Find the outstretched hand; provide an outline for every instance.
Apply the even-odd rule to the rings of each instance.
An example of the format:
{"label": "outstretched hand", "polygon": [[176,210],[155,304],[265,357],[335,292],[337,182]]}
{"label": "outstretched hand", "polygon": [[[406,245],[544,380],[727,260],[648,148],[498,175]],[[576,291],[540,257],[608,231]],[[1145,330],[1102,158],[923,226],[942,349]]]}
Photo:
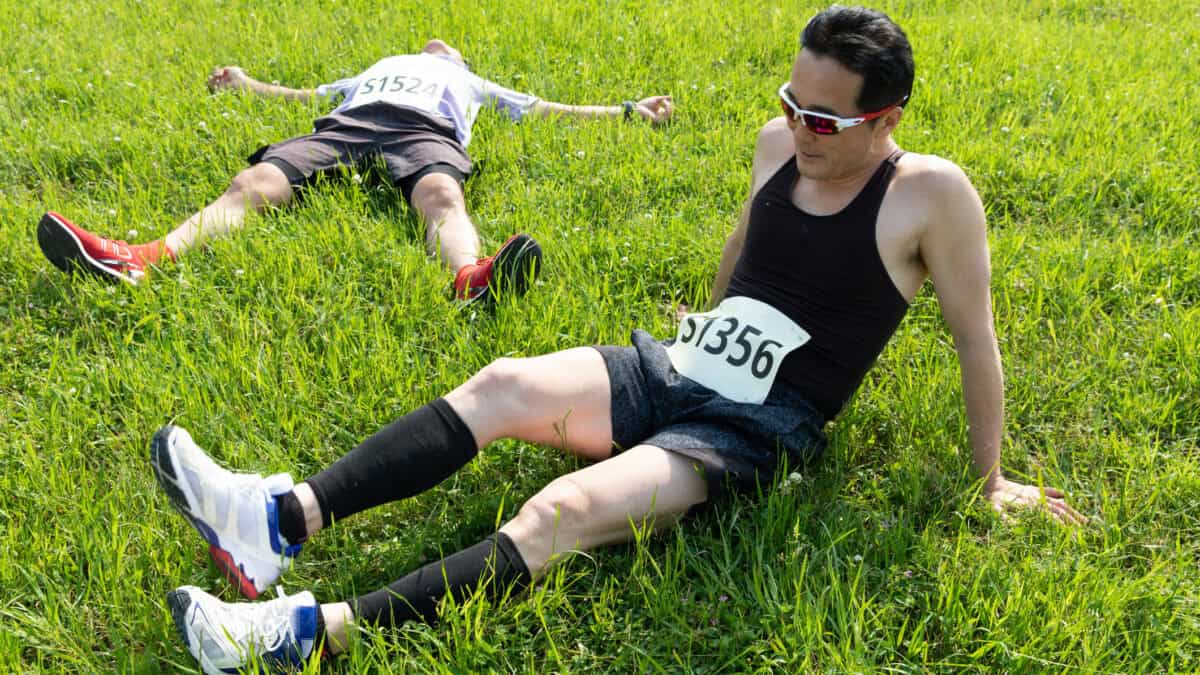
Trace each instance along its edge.
{"label": "outstretched hand", "polygon": [[241,90],[248,89],[251,78],[239,67],[235,66],[215,67],[207,81],[208,88],[213,92],[223,89]]}
{"label": "outstretched hand", "polygon": [[636,110],[639,114],[653,124],[659,124],[668,120],[671,116],[673,112],[673,101],[670,95],[654,96],[645,98],[637,102]]}
{"label": "outstretched hand", "polygon": [[1024,508],[1043,508],[1062,523],[1070,525],[1088,524],[1088,519],[1066,503],[1064,493],[1057,488],[1032,486],[1011,481],[1001,478],[996,486],[985,495],[992,506],[1003,518],[1007,518],[1007,511]]}

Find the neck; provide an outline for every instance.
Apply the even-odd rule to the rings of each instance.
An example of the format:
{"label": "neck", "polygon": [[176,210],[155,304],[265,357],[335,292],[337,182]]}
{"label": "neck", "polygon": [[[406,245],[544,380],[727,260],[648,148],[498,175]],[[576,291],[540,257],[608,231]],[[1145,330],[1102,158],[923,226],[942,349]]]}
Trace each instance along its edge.
{"label": "neck", "polygon": [[838,193],[846,191],[857,191],[868,181],[882,162],[898,149],[898,145],[889,137],[883,142],[873,147],[870,152],[866,153],[861,161],[847,171],[836,176],[820,179],[807,179],[812,187],[822,192],[833,193]]}

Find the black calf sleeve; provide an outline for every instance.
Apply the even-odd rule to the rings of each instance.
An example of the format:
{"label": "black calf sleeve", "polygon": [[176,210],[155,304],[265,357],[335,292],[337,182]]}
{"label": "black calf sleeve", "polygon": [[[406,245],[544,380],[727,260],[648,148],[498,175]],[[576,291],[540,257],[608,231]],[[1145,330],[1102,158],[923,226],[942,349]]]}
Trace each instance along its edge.
{"label": "black calf sleeve", "polygon": [[319,502],[324,525],[377,505],[413,496],[436,485],[470,461],[477,453],[476,441],[468,427],[444,399],[440,398],[387,425],[321,472],[306,480]]}
{"label": "black calf sleeve", "polygon": [[531,576],[523,559],[512,540],[501,531],[480,542],[439,561],[428,564],[386,587],[350,601],[357,620],[383,626],[396,625],[412,620],[420,620],[430,624],[436,620],[439,601],[448,594],[458,600],[464,599],[479,586],[491,597],[495,598],[511,586],[521,590],[531,583]]}

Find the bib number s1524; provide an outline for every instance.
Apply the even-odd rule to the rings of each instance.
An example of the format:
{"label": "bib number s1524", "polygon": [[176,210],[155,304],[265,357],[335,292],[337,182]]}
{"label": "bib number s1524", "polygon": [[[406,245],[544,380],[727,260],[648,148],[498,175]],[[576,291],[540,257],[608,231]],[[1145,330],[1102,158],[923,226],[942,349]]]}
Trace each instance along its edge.
{"label": "bib number s1524", "polygon": [[759,404],[766,400],[785,355],[809,341],[810,335],[786,316],[768,304],[746,297],[726,298],[716,309],[706,313],[687,315],[681,320],[675,341],[666,350],[676,371],[734,401]]}
{"label": "bib number s1524", "polygon": [[369,78],[361,82],[355,95],[355,104],[360,104],[382,100],[397,105],[402,105],[428,111],[433,111],[441,97],[446,85],[434,79],[417,77],[412,75],[386,74],[382,76]]}

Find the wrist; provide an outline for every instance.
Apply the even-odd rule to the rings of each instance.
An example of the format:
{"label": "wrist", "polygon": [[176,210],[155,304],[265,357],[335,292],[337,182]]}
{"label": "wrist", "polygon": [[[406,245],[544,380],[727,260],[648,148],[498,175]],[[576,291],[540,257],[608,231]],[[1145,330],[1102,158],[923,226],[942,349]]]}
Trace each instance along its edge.
{"label": "wrist", "polygon": [[633,115],[636,110],[636,103],[631,100],[626,100],[621,105],[623,119],[627,121],[631,120]]}
{"label": "wrist", "polygon": [[982,490],[985,495],[989,495],[1001,487],[1004,483],[1005,479],[998,467],[983,478],[983,483]]}

